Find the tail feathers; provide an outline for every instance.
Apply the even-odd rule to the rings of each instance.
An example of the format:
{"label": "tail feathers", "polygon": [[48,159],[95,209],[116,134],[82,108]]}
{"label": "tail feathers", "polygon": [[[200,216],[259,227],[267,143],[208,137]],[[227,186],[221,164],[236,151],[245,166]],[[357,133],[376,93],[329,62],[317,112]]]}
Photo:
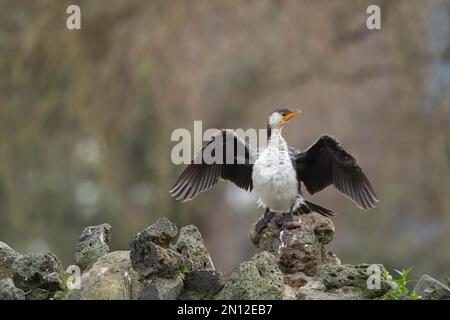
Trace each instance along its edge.
{"label": "tail feathers", "polygon": [[305,201],[297,208],[296,212],[300,214],[307,214],[311,212],[316,212],[326,217],[330,217],[334,215],[333,211],[332,211],[307,200],[303,200]]}

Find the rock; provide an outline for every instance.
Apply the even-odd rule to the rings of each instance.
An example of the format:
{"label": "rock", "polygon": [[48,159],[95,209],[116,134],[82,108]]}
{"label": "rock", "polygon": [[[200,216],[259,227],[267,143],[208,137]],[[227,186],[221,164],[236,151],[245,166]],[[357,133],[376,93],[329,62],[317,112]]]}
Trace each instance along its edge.
{"label": "rock", "polygon": [[5,278],[12,277],[12,265],[14,261],[20,254],[11,248],[5,243],[0,241],[0,280]]}
{"label": "rock", "polygon": [[[388,284],[383,272],[384,269],[382,265],[372,264],[373,265],[365,264],[360,264],[355,266],[346,264],[344,265],[326,264],[321,268],[319,277],[328,289],[335,289],[345,287],[350,287],[362,289],[362,294],[367,298],[374,298],[383,296],[388,291]],[[369,287],[368,282],[368,278],[379,273],[379,284],[378,288]]]}
{"label": "rock", "polygon": [[191,271],[204,270],[214,270],[215,268],[212,261],[208,251],[205,246],[201,235],[199,231],[195,225],[189,225],[181,228],[179,237],[175,245],[176,250],[184,256],[187,260]]}
{"label": "rock", "polygon": [[183,282],[181,274],[173,278],[167,279],[169,278],[154,277],[146,282],[145,286],[140,295],[139,300],[176,300],[180,295],[182,291],[183,287]]}
{"label": "rock", "polygon": [[210,295],[214,295],[220,292],[224,286],[224,284],[221,273],[217,271],[213,270],[200,270],[186,273],[184,281],[184,289],[187,291],[191,291],[202,294]]}
{"label": "rock", "polygon": [[164,247],[168,247],[169,245],[175,238],[177,236],[178,230],[175,224],[174,224],[166,218],[160,218],[157,222],[134,236],[132,242],[140,245],[144,245],[150,241],[160,246]]}
{"label": "rock", "polygon": [[15,287],[13,282],[11,278],[6,278],[1,280],[0,281],[0,300],[25,300],[25,295],[24,291]]}
{"label": "rock", "polygon": [[43,291],[45,291],[46,299],[53,295],[57,291],[66,289],[66,275],[58,258],[54,255],[50,253],[40,253],[38,254],[33,254],[21,255],[15,259],[12,266],[13,274],[13,280],[16,287],[21,289],[26,292],[31,297],[38,292],[40,297],[44,295]]}
{"label": "rock", "polygon": [[130,258],[132,267],[140,273],[143,277],[147,277],[155,275],[168,278],[173,277],[180,273],[183,268],[186,264],[184,257],[177,252],[171,249],[162,247],[150,241],[145,242],[137,241],[133,241],[131,244]]}
{"label": "rock", "polygon": [[70,291],[66,299],[71,300],[75,299],[88,300],[129,300],[138,298],[143,288],[139,274],[131,268],[130,255],[129,251],[115,251],[103,256],[82,274],[81,279],[81,285],[79,290],[75,289]]}
{"label": "rock", "polygon": [[78,266],[83,270],[84,270],[91,265],[97,261],[100,257],[105,255],[109,253],[109,247],[111,228],[110,224],[100,224],[102,225],[92,226],[86,227],[82,232],[77,243],[75,251],[75,261]]}
{"label": "rock", "polygon": [[227,300],[233,299],[242,300],[280,300],[283,296],[283,276],[277,265],[276,258],[269,252],[264,251],[257,254],[249,261],[241,263],[238,270],[234,272],[226,282],[224,287],[217,297],[218,299]]}
{"label": "rock", "polygon": [[444,284],[435,279],[430,276],[425,274],[420,278],[415,287],[414,290],[416,294],[420,295],[423,300],[435,300],[450,299],[450,288]]}
{"label": "rock", "polygon": [[349,287],[341,288],[330,291],[326,291],[324,285],[320,282],[311,281],[304,286],[299,289],[296,297],[300,300],[359,300],[364,299],[364,295],[362,294],[360,289],[357,289]]}
{"label": "rock", "polygon": [[[350,300],[371,299],[383,296],[388,291],[388,285],[383,273],[383,267],[380,265],[374,265],[362,264],[354,266],[348,265],[325,264],[320,269],[320,273],[314,280],[309,282],[298,290],[297,298],[305,300]],[[370,276],[375,274],[376,270],[379,270],[379,287],[372,288],[368,284],[368,280]]]}
{"label": "rock", "polygon": [[263,229],[260,233],[256,233],[255,228],[256,222],[252,227],[250,234],[250,238],[255,245],[260,250],[266,250],[275,255],[278,259],[279,268],[285,273],[296,273],[301,272],[310,277],[317,275],[321,265],[329,263],[340,264],[339,259],[333,254],[325,249],[324,245],[329,243],[333,239],[334,231],[334,226],[330,219],[315,213],[295,217],[297,221],[293,222],[289,228],[283,230],[279,228],[275,221],[280,218],[279,214],[275,215],[267,228]]}
{"label": "rock", "polygon": [[309,278],[302,273],[297,273],[293,274],[286,274],[284,277],[284,281],[285,285],[288,285],[294,288],[298,288],[303,286],[308,282]]}

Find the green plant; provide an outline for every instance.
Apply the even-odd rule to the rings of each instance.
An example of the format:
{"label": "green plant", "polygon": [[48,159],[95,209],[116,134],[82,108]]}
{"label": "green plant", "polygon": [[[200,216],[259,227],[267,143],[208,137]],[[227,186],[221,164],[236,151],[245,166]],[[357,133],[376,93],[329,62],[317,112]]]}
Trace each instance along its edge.
{"label": "green plant", "polygon": [[185,264],[184,264],[181,269],[179,275],[182,280],[184,280],[186,273],[189,272],[189,265]]}
{"label": "green plant", "polygon": [[416,281],[413,279],[407,279],[408,275],[412,269],[410,268],[399,271],[397,270],[393,270],[400,275],[400,279],[394,279],[385,268],[384,271],[384,275],[386,278],[389,286],[389,290],[384,296],[384,300],[419,300],[422,298],[413,291],[411,293],[407,286],[410,282],[411,283]]}

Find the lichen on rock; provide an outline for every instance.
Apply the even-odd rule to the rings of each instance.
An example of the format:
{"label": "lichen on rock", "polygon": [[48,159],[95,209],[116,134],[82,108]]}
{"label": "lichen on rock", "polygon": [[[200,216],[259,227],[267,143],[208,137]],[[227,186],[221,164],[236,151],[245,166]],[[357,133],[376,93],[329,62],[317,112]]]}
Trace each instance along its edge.
{"label": "lichen on rock", "polygon": [[94,263],[102,256],[106,255],[110,252],[109,246],[111,230],[111,226],[107,223],[99,225],[86,227],[82,232],[76,246],[75,253],[75,261],[78,266],[83,270],[84,270],[88,267]]}
{"label": "lichen on rock", "polygon": [[[319,275],[315,279],[299,289],[297,298],[302,299],[313,300],[330,299],[334,300],[339,299],[348,299],[355,300],[380,298],[387,292],[388,288],[387,281],[383,274],[383,266],[375,264],[374,265],[362,264],[353,266],[348,264],[342,265],[328,264],[321,266]],[[374,276],[372,280],[370,276]]]}
{"label": "lichen on rock", "polygon": [[333,238],[334,232],[334,226],[330,220],[316,213],[306,215],[302,215],[286,229],[282,229],[274,222],[280,217],[276,214],[269,225],[258,234],[255,230],[255,223],[252,227],[250,233],[250,238],[255,245],[260,250],[266,250],[272,253],[277,257],[279,266],[283,273],[290,274],[301,272],[310,277],[317,275],[322,264],[329,263],[334,263],[339,264],[340,262],[335,255],[325,249],[325,245],[329,243]]}
{"label": "lichen on rock", "polygon": [[189,226],[181,227],[180,234],[174,246],[175,249],[184,256],[189,264],[190,271],[203,270],[214,270],[215,268],[209,253],[204,244],[201,234],[196,226],[192,225],[187,225]]}
{"label": "lichen on rock", "polygon": [[243,300],[278,300],[283,298],[283,292],[284,288],[283,281],[283,276],[277,265],[276,257],[267,251],[264,251],[257,254],[249,261],[241,263],[237,271],[233,272],[229,279],[227,280],[223,289],[216,298],[226,300],[238,299]]}
{"label": "lichen on rock", "polygon": [[183,289],[183,280],[181,275],[177,275],[172,278],[153,277],[145,281],[144,287],[138,299],[141,300],[176,300],[180,295]]}
{"label": "lichen on rock", "polygon": [[164,247],[168,247],[171,242],[175,239],[178,233],[178,229],[174,223],[173,223],[168,219],[164,217],[159,219],[156,223],[148,227],[133,237],[133,240],[150,241],[160,246]]}
{"label": "lichen on rock", "polygon": [[81,277],[81,282],[80,289],[71,290],[66,299],[97,300],[130,300],[138,298],[143,288],[143,283],[139,275],[131,266],[129,251],[115,251],[103,256],[83,273]]}
{"label": "lichen on rock", "polygon": [[25,300],[25,294],[23,290],[16,288],[11,278],[7,278],[0,280],[0,300]]}
{"label": "lichen on rock", "polygon": [[66,289],[66,275],[61,263],[57,257],[50,253],[41,253],[37,254],[33,254],[21,255],[15,259],[12,266],[13,274],[13,280],[16,287],[22,289],[27,294],[27,299],[31,299],[37,296],[41,299],[46,299],[50,298],[58,291]]}
{"label": "lichen on rock", "polygon": [[433,300],[450,299],[450,288],[446,285],[442,283],[430,276],[425,274],[421,276],[415,287],[413,291],[420,296],[424,300]]}
{"label": "lichen on rock", "polygon": [[0,241],[0,280],[5,278],[12,277],[12,265],[14,261],[20,254],[18,253],[10,247],[5,243]]}

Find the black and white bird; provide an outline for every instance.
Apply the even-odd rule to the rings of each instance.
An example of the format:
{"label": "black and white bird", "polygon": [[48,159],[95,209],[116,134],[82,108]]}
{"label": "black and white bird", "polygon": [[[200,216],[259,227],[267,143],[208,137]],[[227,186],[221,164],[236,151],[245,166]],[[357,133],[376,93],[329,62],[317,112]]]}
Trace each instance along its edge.
{"label": "black and white bird", "polygon": [[[275,212],[288,213],[280,223],[280,227],[287,224],[297,215],[315,212],[325,216],[332,216],[333,212],[303,198],[301,187],[302,182],[310,194],[315,194],[332,184],[359,207],[363,209],[374,208],[378,200],[374,189],[366,176],[353,157],[342,148],[339,142],[327,135],[323,135],[305,151],[300,151],[288,146],[282,135],[282,128],[302,111],[288,108],[274,110],[269,116],[267,126],[268,142],[266,148],[258,152],[231,130],[221,130],[200,150],[175,183],[170,191],[171,195],[178,200],[187,201],[191,200],[200,193],[214,186],[221,180],[227,180],[247,191],[255,191],[258,197],[258,203],[266,209],[264,215],[256,225],[256,231],[260,232],[271,220]],[[206,161],[207,155],[216,157],[219,150],[222,154],[221,161]]]}

